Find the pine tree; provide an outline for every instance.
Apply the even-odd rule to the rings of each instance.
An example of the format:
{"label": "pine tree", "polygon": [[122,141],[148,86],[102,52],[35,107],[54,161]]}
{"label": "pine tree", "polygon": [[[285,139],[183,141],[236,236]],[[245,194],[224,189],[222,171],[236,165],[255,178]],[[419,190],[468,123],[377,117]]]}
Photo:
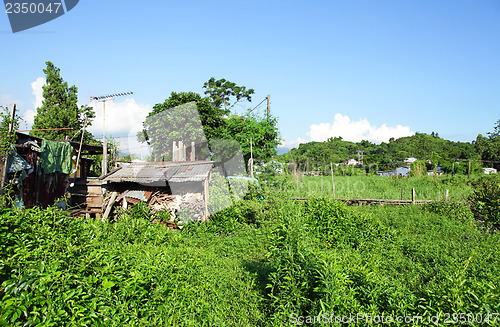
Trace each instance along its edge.
{"label": "pine tree", "polygon": [[[74,130],[61,130],[35,131],[31,132],[31,135],[48,139],[57,140],[64,139],[66,135],[73,136],[78,130],[82,128],[86,117],[87,117],[87,126],[91,124],[91,120],[96,116],[92,108],[85,105],[79,107],[77,103],[77,86],[68,87],[68,83],[64,81],[60,75],[60,69],[54,66],[52,62],[46,62],[47,68],[43,70],[46,75],[46,82],[43,88],[43,99],[42,106],[37,108],[37,112],[32,129],[41,129],[64,128],[70,127]],[[92,135],[88,132],[85,133],[84,141],[87,142],[93,139]]]}

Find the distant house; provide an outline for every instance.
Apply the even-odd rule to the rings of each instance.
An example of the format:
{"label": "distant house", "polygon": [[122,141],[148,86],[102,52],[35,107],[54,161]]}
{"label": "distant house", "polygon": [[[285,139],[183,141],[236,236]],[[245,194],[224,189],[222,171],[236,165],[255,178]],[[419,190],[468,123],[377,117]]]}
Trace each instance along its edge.
{"label": "distant house", "polygon": [[410,164],[418,160],[417,158],[411,157],[409,158],[407,158],[403,161],[406,163]]}
{"label": "distant house", "polygon": [[406,166],[401,166],[396,169],[396,172],[397,176],[404,176],[404,177],[408,176],[410,171],[410,167]]}
{"label": "distant house", "polygon": [[344,162],[346,165],[357,165],[358,163],[358,161],[354,159],[350,159]]}
{"label": "distant house", "polygon": [[444,174],[444,170],[443,172],[442,167],[443,166],[439,165],[436,168],[435,173],[434,170],[429,170],[427,173],[428,176],[434,176],[434,174],[438,175],[439,176]]}
{"label": "distant house", "polygon": [[400,176],[405,177],[409,176],[410,168],[411,167],[406,166],[402,166],[397,168],[395,169],[397,170],[380,171],[376,173],[380,176]]}
{"label": "distant house", "polygon": [[493,168],[483,168],[483,173],[486,174],[495,174],[497,173],[497,169]]}

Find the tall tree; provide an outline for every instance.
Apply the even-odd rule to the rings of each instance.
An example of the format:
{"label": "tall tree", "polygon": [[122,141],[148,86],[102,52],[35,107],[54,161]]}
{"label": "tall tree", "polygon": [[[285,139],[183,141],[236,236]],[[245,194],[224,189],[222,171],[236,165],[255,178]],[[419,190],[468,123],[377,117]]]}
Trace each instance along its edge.
{"label": "tall tree", "polygon": [[205,94],[208,95],[211,100],[212,104],[216,107],[221,107],[227,110],[233,107],[238,102],[242,100],[247,100],[251,103],[251,95],[255,93],[253,89],[247,89],[243,86],[239,86],[232,82],[222,79],[216,80],[213,77],[209,79],[209,81],[205,82],[203,88],[206,89]]}
{"label": "tall tree", "polygon": [[277,119],[271,116],[270,119],[259,117],[250,113],[244,116],[232,115],[227,119],[226,139],[236,140],[241,146],[246,163],[251,156],[251,140],[254,160],[258,162],[264,162],[270,159],[277,154],[277,147],[280,143],[280,139],[277,124]]}
{"label": "tall tree", "polygon": [[495,124],[493,132],[488,132],[488,141],[486,149],[483,153],[483,158],[487,160],[495,161],[494,164],[495,167],[500,169],[500,162],[499,164],[500,158],[500,119]]}
{"label": "tall tree", "polygon": [[193,92],[172,92],[169,98],[162,103],[154,105],[152,112],[148,115],[143,123],[144,130],[138,134],[138,139],[142,142],[147,141],[150,145],[155,158],[165,160],[170,159],[171,153],[172,141],[178,141],[189,142],[194,141],[199,145],[213,138],[222,138],[222,134],[226,127],[226,122],[223,117],[227,113],[222,109],[212,105],[210,99]]}
{"label": "tall tree", "polygon": [[[46,81],[43,87],[43,98],[42,106],[37,109],[37,113],[34,119],[33,129],[73,128],[73,130],[59,130],[37,131],[30,132],[34,136],[57,140],[64,139],[66,135],[72,135],[82,128],[86,117],[87,117],[87,125],[90,125],[92,120],[95,116],[93,108],[85,105],[79,107],[77,103],[77,86],[68,87],[68,83],[64,81],[60,74],[60,69],[54,66],[51,61],[46,62],[47,67],[43,70],[46,75]],[[87,142],[93,139],[92,135],[87,131],[83,140]]]}
{"label": "tall tree", "polygon": [[[252,139],[255,161],[266,161],[276,154],[276,148],[280,141],[277,125],[277,119],[272,117],[268,120],[257,117],[249,112],[245,117],[237,115],[229,115],[229,108],[234,106],[238,101],[243,100],[251,101],[253,90],[222,79],[218,80],[212,78],[204,84],[205,92],[208,96],[204,97],[196,93],[190,92],[172,93],[168,99],[163,103],[155,105],[143,124],[144,130],[137,136],[140,142],[146,141],[150,144],[153,155],[156,159],[169,160],[171,157],[172,141],[195,142],[208,154],[208,148],[202,146],[202,142],[209,141],[211,153],[223,161],[232,157],[239,148],[235,145],[239,142],[246,162],[250,157],[250,139]],[[200,127],[195,123],[194,116],[199,117]],[[198,115],[193,115],[194,108],[198,110]]]}

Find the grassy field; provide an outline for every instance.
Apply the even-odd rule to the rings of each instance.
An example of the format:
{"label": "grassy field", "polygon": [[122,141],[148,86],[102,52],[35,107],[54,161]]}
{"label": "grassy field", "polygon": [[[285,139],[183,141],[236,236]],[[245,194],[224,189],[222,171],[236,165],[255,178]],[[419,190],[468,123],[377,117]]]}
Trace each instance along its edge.
{"label": "grassy field", "polygon": [[[464,325],[498,325],[500,308],[500,233],[487,232],[477,223],[467,205],[442,203],[420,206],[350,207],[329,198],[316,197],[304,202],[288,200],[280,190],[255,191],[237,205],[216,214],[208,224],[194,223],[181,230],[173,231],[160,224],[151,224],[147,211],[135,206],[113,223],[71,218],[57,209],[13,211],[2,207],[0,227],[0,325],[19,326],[284,326],[319,317],[358,315],[402,317],[421,316],[423,320],[414,325],[451,326],[444,323],[445,314],[460,313],[474,314],[474,323]],[[428,324],[429,317],[440,317],[440,324]],[[345,326],[370,325],[363,319]]]}
{"label": "grassy field", "polygon": [[[400,178],[390,177],[382,177],[374,175],[367,176],[334,176],[335,190],[335,197],[340,198],[349,199],[353,198],[362,199],[401,199],[401,192],[404,187],[404,200],[411,200],[411,189],[416,188],[416,198],[422,200],[438,200],[438,196],[441,200],[444,200],[447,188],[449,191],[448,201],[462,201],[466,199],[472,190],[471,183],[478,179],[473,177],[470,181],[465,177],[461,176],[449,177],[436,177],[431,176],[419,177]],[[293,197],[307,197],[316,196],[333,197],[332,181],[331,176],[305,177],[300,176],[292,179],[290,183],[283,184],[281,187],[281,192]]]}

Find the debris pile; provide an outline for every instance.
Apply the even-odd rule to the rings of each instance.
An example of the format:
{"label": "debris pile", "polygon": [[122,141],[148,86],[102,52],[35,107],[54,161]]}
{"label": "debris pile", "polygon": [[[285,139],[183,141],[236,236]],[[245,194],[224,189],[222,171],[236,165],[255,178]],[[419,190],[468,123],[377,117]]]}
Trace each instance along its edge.
{"label": "debris pile", "polygon": [[[205,205],[202,194],[194,193],[189,193],[182,195],[174,195],[167,193],[164,189],[150,190],[127,190],[120,192],[115,191],[108,193],[103,202],[103,213],[104,211],[103,221],[106,220],[112,211],[113,206],[119,206],[127,211],[129,205],[144,202],[153,211],[158,213],[163,212],[163,213],[170,212],[170,219],[166,220],[164,215],[156,215],[151,217],[153,222],[166,224],[170,227],[176,227],[176,222],[186,222],[196,220],[203,220],[205,215]],[[157,218],[162,216],[162,219]]]}

